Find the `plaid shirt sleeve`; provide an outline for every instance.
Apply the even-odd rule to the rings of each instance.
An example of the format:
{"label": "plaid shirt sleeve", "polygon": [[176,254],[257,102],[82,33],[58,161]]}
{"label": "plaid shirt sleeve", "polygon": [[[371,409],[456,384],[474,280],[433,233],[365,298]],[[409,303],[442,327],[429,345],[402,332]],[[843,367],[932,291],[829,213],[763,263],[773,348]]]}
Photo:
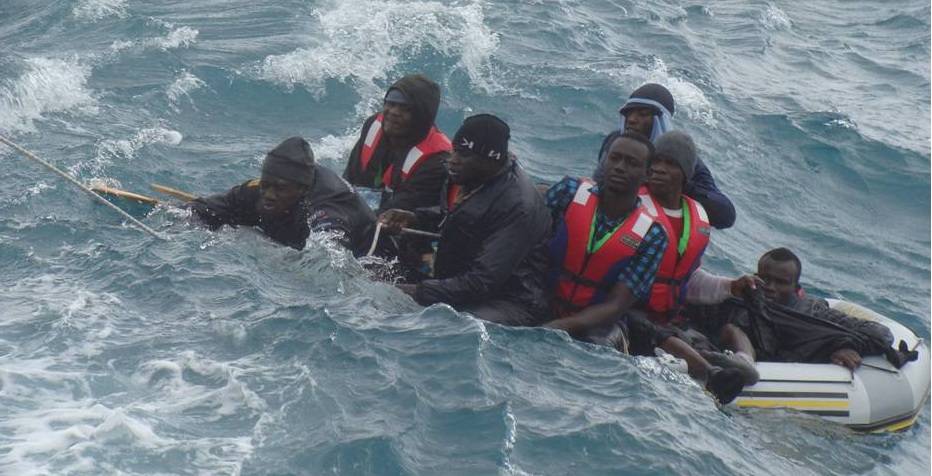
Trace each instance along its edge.
{"label": "plaid shirt sleeve", "polygon": [[648,294],[653,283],[668,241],[667,236],[661,225],[654,223],[649,229],[634,256],[620,272],[617,280],[622,283],[640,300]]}
{"label": "plaid shirt sleeve", "polygon": [[550,211],[554,224],[559,222],[576,193],[581,182],[578,178],[573,178],[567,176],[552,186],[548,190],[543,198],[545,204]]}

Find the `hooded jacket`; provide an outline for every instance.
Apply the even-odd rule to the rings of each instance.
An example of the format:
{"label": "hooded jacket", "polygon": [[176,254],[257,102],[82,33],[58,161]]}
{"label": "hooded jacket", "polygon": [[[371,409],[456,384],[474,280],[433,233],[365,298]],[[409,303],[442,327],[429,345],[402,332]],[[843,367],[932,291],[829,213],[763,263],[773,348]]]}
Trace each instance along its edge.
{"label": "hooded jacket", "polygon": [[[414,297],[420,304],[425,305],[441,302],[454,306],[498,299],[510,300],[520,305],[530,313],[543,317],[547,312],[544,297],[544,277],[546,265],[546,244],[551,226],[550,214],[529,177],[517,164],[513,156],[509,156],[501,171],[467,199],[450,209],[445,199],[438,208],[416,210],[420,225],[439,230],[440,235],[435,261],[434,279],[423,280],[418,286]],[[447,197],[448,182],[441,196]]]}
{"label": "hooded jacket", "polygon": [[321,232],[326,231],[335,232],[340,243],[351,250],[358,257],[366,254],[373,238],[376,217],[373,212],[345,181],[332,171],[317,164],[311,188],[306,196],[299,201],[291,213],[276,221],[263,220],[258,211],[261,181],[250,180],[223,193],[193,200],[189,206],[210,229],[215,230],[224,225],[237,226],[256,226],[271,239],[298,250],[302,250],[311,231]]}
{"label": "hooded jacket", "polygon": [[[366,168],[362,167],[361,157],[367,134],[378,114],[374,114],[364,122],[359,139],[351,152],[343,177],[354,186],[382,188],[387,185],[392,191],[384,195],[378,211],[394,208],[409,210],[436,205],[441,188],[446,178],[446,169],[444,163],[450,156],[450,151],[440,152],[424,158],[406,181],[402,176],[403,165],[410,148],[402,151],[392,150],[387,139],[380,140]],[[412,107],[413,135],[417,144],[426,138],[434,124],[440,103],[440,90],[438,84],[420,73],[405,76],[394,83],[388,90],[397,89],[405,95]],[[390,183],[382,184],[382,173],[391,166],[393,170]]]}

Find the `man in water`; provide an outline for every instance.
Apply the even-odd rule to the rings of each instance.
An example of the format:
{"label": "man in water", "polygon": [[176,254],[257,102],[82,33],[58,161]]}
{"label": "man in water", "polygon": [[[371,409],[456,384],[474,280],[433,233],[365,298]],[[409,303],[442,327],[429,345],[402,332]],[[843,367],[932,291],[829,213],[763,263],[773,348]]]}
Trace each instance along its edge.
{"label": "man in water", "polygon": [[[599,181],[603,174],[603,165],[610,146],[614,139],[626,131],[637,132],[650,138],[653,143],[664,133],[672,129],[672,119],[675,109],[674,99],[668,89],[659,84],[649,83],[636,89],[625,103],[620,110],[620,127],[606,136],[600,149],[597,166],[593,174],[594,180]],[[717,229],[727,229],[735,223],[736,212],[730,199],[719,190],[709,169],[699,158],[694,172],[688,181],[684,193],[702,204],[707,212],[710,224]]]}
{"label": "man in water", "polygon": [[624,352],[639,355],[653,355],[657,347],[686,361],[691,375],[706,378],[707,387],[723,405],[733,400],[745,385],[739,370],[714,367],[682,340],[651,325],[631,325],[631,311],[638,301],[648,296],[668,244],[667,232],[640,203],[637,191],[647,177],[648,167],[654,154],[654,147],[644,135],[629,131],[621,134],[611,143],[606,157],[604,178],[597,184],[584,179],[567,177],[553,186],[544,197],[557,225],[548,245],[550,263],[547,282],[551,308],[556,318],[544,326],[567,331],[574,338],[614,347]]}
{"label": "man in water", "polygon": [[370,117],[364,122],[361,135],[350,155],[343,177],[363,193],[375,194],[379,212],[394,208],[408,210],[436,205],[440,190],[446,178],[444,163],[450,156],[451,146],[450,140],[434,125],[440,102],[440,89],[436,83],[422,74],[409,74],[396,81],[388,90],[384,98],[382,111]]}
{"label": "man in water", "polygon": [[307,141],[300,137],[290,137],[269,152],[263,162],[260,180],[248,181],[220,194],[195,199],[188,204],[196,215],[212,230],[224,225],[258,227],[265,235],[278,242],[299,250],[303,249],[311,231],[333,232],[336,240],[358,256],[365,255],[372,241],[376,216],[347,183],[332,171],[315,165],[313,153]]}
{"label": "man in water", "polygon": [[487,113],[466,118],[454,137],[452,157],[449,162],[449,178],[442,189],[439,206],[420,208],[415,212],[399,209],[388,210],[379,217],[381,222],[390,232],[412,226],[431,231],[439,230],[433,277],[415,285],[403,284],[398,286],[422,305],[446,303],[463,312],[468,312],[482,319],[502,324],[530,326],[539,324],[546,316],[546,306],[543,297],[543,273],[546,259],[544,247],[550,228],[549,214],[532,182],[507,149],[511,128],[500,119]]}

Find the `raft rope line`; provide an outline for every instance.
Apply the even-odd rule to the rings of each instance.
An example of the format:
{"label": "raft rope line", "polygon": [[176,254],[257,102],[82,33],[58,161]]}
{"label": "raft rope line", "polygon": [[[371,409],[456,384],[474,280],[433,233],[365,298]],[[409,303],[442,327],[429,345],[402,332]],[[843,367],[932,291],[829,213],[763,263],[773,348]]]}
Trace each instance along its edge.
{"label": "raft rope line", "polygon": [[38,156],[34,153],[22,147],[3,136],[0,136],[0,142],[19,152],[28,158],[38,163],[78,187],[99,202],[105,205],[118,213],[142,231],[156,238],[163,240],[168,240],[168,238],[158,233],[124,211],[69,175]]}
{"label": "raft rope line", "polygon": [[[401,232],[407,234],[422,236],[435,239],[439,239],[440,235],[439,233],[435,233],[409,228],[401,228]],[[383,226],[380,222],[376,222],[376,229],[369,249],[365,257],[372,257],[380,237],[380,232]]]}

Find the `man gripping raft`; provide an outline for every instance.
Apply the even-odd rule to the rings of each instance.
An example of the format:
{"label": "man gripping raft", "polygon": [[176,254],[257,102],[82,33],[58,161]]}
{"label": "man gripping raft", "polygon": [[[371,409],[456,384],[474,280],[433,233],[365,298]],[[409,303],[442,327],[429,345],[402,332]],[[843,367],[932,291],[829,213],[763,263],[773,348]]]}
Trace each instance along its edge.
{"label": "man gripping raft", "polygon": [[307,141],[300,137],[290,137],[270,151],[264,160],[260,179],[248,181],[223,193],[194,199],[187,205],[210,229],[215,230],[225,225],[258,227],[266,236],[280,243],[299,250],[303,249],[311,231],[325,231],[334,233],[338,242],[349,249],[357,256],[365,255],[373,238],[376,216],[347,183],[329,169],[315,164],[313,153]]}

